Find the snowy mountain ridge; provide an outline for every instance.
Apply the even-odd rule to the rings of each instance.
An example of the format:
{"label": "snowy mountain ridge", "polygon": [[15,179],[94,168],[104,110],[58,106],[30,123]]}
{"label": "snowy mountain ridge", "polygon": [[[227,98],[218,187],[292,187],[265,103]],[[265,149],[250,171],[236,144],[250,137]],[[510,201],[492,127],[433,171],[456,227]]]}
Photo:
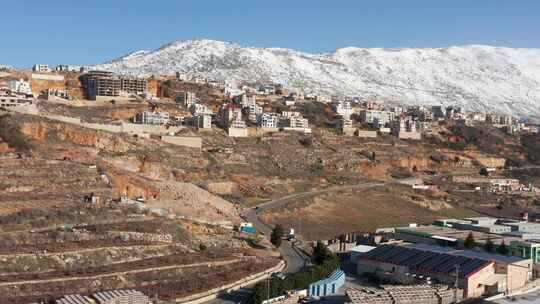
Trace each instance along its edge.
{"label": "snowy mountain ridge", "polygon": [[481,45],[454,46],[445,48],[401,48],[397,49],[345,47],[329,53],[312,54],[289,49],[244,47],[233,43],[204,39],[172,42],[152,51],[139,51],[93,67],[123,74],[138,75],[185,73],[194,74],[227,81],[271,82],[280,83],[287,87],[302,89],[307,92],[353,96],[358,96],[363,99],[408,104],[425,104],[460,105],[469,110],[480,111],[490,111],[521,116],[529,116],[540,118],[540,49],[519,49]]}

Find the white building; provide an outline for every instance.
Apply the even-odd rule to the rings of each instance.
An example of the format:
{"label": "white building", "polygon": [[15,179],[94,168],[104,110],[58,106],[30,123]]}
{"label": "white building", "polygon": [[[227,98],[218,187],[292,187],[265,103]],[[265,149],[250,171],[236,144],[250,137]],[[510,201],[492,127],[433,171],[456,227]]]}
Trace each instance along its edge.
{"label": "white building", "polygon": [[353,136],[355,131],[353,124],[351,119],[345,116],[341,116],[339,119],[337,126],[338,130],[343,134],[349,136]]}
{"label": "white building", "polygon": [[212,115],[213,113],[213,111],[205,105],[198,103],[194,103],[189,108],[192,114],[196,116],[197,115]]}
{"label": "white building", "polygon": [[165,112],[145,112],[147,111],[139,113],[134,117],[133,121],[134,123],[143,124],[163,125],[169,123],[170,119],[169,117],[169,113]]}
{"label": "white building", "polygon": [[27,105],[32,105],[34,101],[34,99],[25,94],[17,93],[13,92],[10,90],[4,88],[0,88],[0,108],[6,108],[22,106]]}
{"label": "white building", "polygon": [[339,115],[347,119],[353,114],[353,110],[349,101],[341,101],[333,104],[334,111]]}
{"label": "white building", "polygon": [[46,64],[35,64],[32,69],[34,73],[35,72],[50,72],[50,69],[48,65]]}
{"label": "white building", "polygon": [[79,72],[81,67],[77,66],[67,65],[59,65],[55,67],[56,72],[57,71],[66,72]]}
{"label": "white building", "polygon": [[209,115],[198,115],[193,118],[195,118],[196,126],[199,129],[211,129],[211,116]]}
{"label": "white building", "polygon": [[17,93],[29,95],[32,95],[32,92],[30,83],[25,81],[22,79],[18,80],[13,80],[9,81],[9,89],[14,92]]}
{"label": "white building", "polygon": [[240,107],[236,105],[232,104],[227,104],[222,106],[220,110],[219,122],[222,127],[228,128],[235,122],[236,126],[242,124],[239,122],[242,122],[245,128],[245,123],[242,119],[242,111]]}
{"label": "white building", "polygon": [[362,110],[360,113],[360,121],[363,123],[373,124],[375,122],[379,123],[378,124],[378,125],[383,126],[388,124],[395,120],[395,113],[390,111],[376,110]]}
{"label": "white building", "polygon": [[264,113],[258,116],[258,125],[263,128],[278,128],[279,126],[279,118],[277,114],[275,113]]}
{"label": "white building", "polygon": [[408,139],[421,140],[421,133],[417,131],[416,122],[410,119],[398,119],[393,122],[391,130],[392,134],[397,137],[403,139]]}
{"label": "white building", "polygon": [[243,97],[241,103],[242,107],[247,110],[248,114],[248,119],[253,122],[257,122],[257,117],[259,116],[263,113],[263,109],[262,106],[258,105],[254,96],[250,97],[243,95]]}

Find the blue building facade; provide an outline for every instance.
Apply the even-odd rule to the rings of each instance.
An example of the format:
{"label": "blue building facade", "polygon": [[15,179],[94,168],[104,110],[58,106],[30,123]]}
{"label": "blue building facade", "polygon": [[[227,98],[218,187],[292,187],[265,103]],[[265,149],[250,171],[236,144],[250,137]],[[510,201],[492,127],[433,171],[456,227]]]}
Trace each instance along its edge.
{"label": "blue building facade", "polygon": [[344,285],[345,281],[345,273],[339,268],[331,274],[328,278],[318,281],[309,285],[308,292],[308,297],[321,297],[331,295],[337,293],[338,289]]}

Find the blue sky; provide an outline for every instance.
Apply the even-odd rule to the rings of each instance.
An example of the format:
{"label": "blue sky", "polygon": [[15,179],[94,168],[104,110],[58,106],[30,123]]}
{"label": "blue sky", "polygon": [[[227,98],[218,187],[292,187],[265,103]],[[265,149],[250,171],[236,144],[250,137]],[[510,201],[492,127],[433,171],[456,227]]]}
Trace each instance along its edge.
{"label": "blue sky", "polygon": [[198,38],[206,38],[236,42],[244,45],[264,47],[287,47],[309,52],[323,52],[346,46],[369,47],[442,47],[451,45],[480,44],[514,47],[540,48],[540,0],[503,1],[499,0],[394,0],[349,0],[277,0],[271,1],[249,0],[144,0],[93,0],[89,1],[71,0],[15,0],[2,2],[0,14],[0,63],[21,67],[28,67],[35,63],[61,64],[94,64],[115,58],[139,49],[153,49],[171,41]]}

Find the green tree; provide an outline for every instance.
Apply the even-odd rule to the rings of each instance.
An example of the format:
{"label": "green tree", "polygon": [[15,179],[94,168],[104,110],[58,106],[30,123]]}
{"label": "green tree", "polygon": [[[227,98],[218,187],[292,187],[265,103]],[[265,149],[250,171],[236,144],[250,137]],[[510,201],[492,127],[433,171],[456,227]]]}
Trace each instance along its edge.
{"label": "green tree", "polygon": [[464,243],[464,247],[468,249],[471,249],[475,247],[476,245],[476,243],[473,235],[471,231],[465,240]]}
{"label": "green tree", "polygon": [[498,246],[497,251],[499,254],[504,255],[508,255],[509,251],[509,250],[504,241],[504,239],[501,244]]}
{"label": "green tree", "polygon": [[489,252],[493,252],[495,248],[495,247],[493,243],[489,237],[483,247],[485,251]]}
{"label": "green tree", "polygon": [[275,246],[279,248],[282,242],[282,238],[284,233],[283,227],[280,225],[276,225],[273,230],[270,239],[271,243]]}
{"label": "green tree", "polygon": [[482,167],[479,172],[479,174],[487,177],[488,175],[489,177],[489,173],[488,170],[484,167]]}
{"label": "green tree", "polygon": [[314,248],[312,258],[312,262],[315,264],[320,265],[324,264],[324,262],[331,259],[333,255],[328,249],[321,241],[317,241],[316,245]]}

